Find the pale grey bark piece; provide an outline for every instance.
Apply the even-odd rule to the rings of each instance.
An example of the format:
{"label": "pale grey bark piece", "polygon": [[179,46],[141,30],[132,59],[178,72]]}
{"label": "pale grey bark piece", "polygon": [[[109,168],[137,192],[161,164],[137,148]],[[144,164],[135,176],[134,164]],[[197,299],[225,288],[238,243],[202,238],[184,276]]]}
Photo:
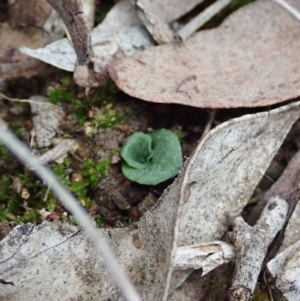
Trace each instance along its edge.
{"label": "pale grey bark piece", "polygon": [[37,158],[39,162],[39,163],[43,164],[47,164],[46,163],[58,160],[60,158],[65,155],[75,147],[76,141],[77,140],[69,139],[63,139],[53,148]]}
{"label": "pale grey bark piece", "polygon": [[291,245],[273,259],[267,264],[267,267],[272,276],[276,278],[276,285],[282,292],[284,297],[289,301],[298,301],[300,297],[300,240],[295,243]]}
{"label": "pale grey bark piece", "polygon": [[93,30],[94,34],[101,33],[101,32],[110,31],[123,27],[139,25],[143,22],[138,18],[137,11],[133,4],[128,0],[121,0],[113,6],[113,8],[107,13],[103,22],[96,26]]}
{"label": "pale grey bark piece", "polygon": [[[84,301],[115,300],[125,300],[116,284],[105,267],[105,263],[99,257],[92,243],[87,237],[84,231],[78,227],[60,223],[51,223],[45,222],[39,226],[28,224],[18,226],[1,242],[0,261],[0,279],[11,279],[14,285],[1,285],[0,294],[0,299],[8,301],[17,300],[27,301],[32,300],[40,301],[45,300],[80,300]],[[111,246],[115,248],[116,254],[127,270],[139,266],[139,259],[143,252],[134,247],[128,229],[117,229],[112,232],[104,230],[99,230],[99,235],[105,236],[110,242]],[[137,281],[142,276],[131,273],[131,277]],[[135,251],[135,258],[131,256]]]}
{"label": "pale grey bark piece", "polygon": [[34,126],[32,132],[33,136],[35,136],[38,148],[46,147],[51,145],[51,140],[56,134],[58,130],[60,122],[64,116],[64,112],[61,107],[50,103],[48,99],[42,96],[33,96],[29,99],[36,101],[30,103],[31,109],[33,116],[32,118]]}
{"label": "pale grey bark piece", "polygon": [[299,200],[290,218],[287,226],[285,232],[284,237],[281,248],[279,250],[280,253],[290,246],[294,244],[298,241],[300,240],[300,203]]}
{"label": "pale grey bark piece", "polygon": [[299,200],[290,218],[287,226],[285,230],[284,237],[281,248],[276,256],[272,260],[268,262],[267,267],[272,276],[276,278],[276,286],[282,293],[285,298],[290,301],[294,301],[299,300],[300,296],[300,277],[299,279],[300,272],[300,268],[299,264],[300,260],[300,215],[300,203]]}
{"label": "pale grey bark piece", "polygon": [[202,276],[201,270],[197,270],[192,273],[183,284],[172,293],[168,296],[168,301],[228,301],[226,291],[230,284],[230,280],[232,279],[233,267],[233,263],[228,264],[219,266],[219,267],[203,277]]}
{"label": "pale grey bark piece", "polygon": [[[142,9],[138,11],[138,15],[149,32],[155,41],[159,44],[169,43],[173,41],[175,35],[172,30],[168,24],[162,21],[155,15],[149,12],[145,14],[144,10]],[[139,0],[136,5],[139,6]]]}
{"label": "pale grey bark piece", "polygon": [[282,243],[278,253],[272,260],[268,262],[267,267],[272,276],[276,278],[276,287],[282,292],[283,296],[279,296],[283,299],[291,301],[299,300],[300,296],[300,291],[298,283],[300,282],[299,275],[299,265],[297,261],[299,262],[300,238],[300,212],[299,191],[299,172],[300,154],[299,151],[292,159],[289,164],[289,169],[286,173],[285,177],[282,182],[279,192],[283,195],[291,195],[291,201],[298,201],[290,217],[284,233],[284,235]]}
{"label": "pale grey bark piece", "polygon": [[233,281],[228,293],[230,301],[248,301],[252,298],[254,290],[256,286],[258,277],[261,270],[263,261],[266,255],[269,246],[277,234],[282,228],[285,222],[288,211],[288,205],[286,201],[276,196],[270,199],[256,224],[252,227],[245,222],[242,217],[236,217],[234,224],[234,228],[232,236],[236,250],[236,256],[235,271]]}
{"label": "pale grey bark piece", "polygon": [[220,265],[224,264],[235,259],[235,248],[232,244],[226,243],[222,241],[213,241],[215,242],[205,243],[189,246],[185,246],[177,248],[176,252],[176,256],[174,264],[174,269],[181,269],[179,270],[188,269],[202,269],[202,273],[201,276],[203,276]]}

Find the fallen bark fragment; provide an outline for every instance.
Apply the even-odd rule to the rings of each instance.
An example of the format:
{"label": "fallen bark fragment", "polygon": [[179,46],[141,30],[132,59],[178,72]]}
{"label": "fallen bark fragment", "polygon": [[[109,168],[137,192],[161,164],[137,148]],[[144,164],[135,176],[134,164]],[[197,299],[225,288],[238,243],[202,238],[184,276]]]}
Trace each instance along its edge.
{"label": "fallen bark fragment", "polygon": [[36,102],[30,102],[31,110],[33,117],[33,122],[34,126],[31,132],[32,136],[36,138],[37,145],[39,148],[46,147],[51,145],[51,140],[56,134],[58,130],[61,121],[64,116],[64,112],[62,108],[49,102],[47,98],[42,96],[33,96],[29,98]]}
{"label": "fallen bark fragment", "polygon": [[235,256],[235,249],[233,245],[220,241],[214,241],[214,242],[182,247],[177,248],[175,261],[174,265],[174,269],[187,269],[191,268],[196,269],[202,269],[202,276],[203,276],[220,265],[228,262],[234,260]]}
{"label": "fallen bark fragment", "polygon": [[99,33],[107,31],[111,31],[122,27],[133,26],[142,24],[141,20],[138,17],[136,9],[130,1],[126,0],[122,0],[117,2],[106,15],[103,21],[93,29],[95,36],[99,31]]}
{"label": "fallen bark fragment", "polygon": [[300,239],[300,232],[298,231],[300,226],[300,207],[298,201],[300,197],[300,189],[299,185],[300,181],[300,150],[292,158],[282,174],[279,178],[263,196],[253,210],[247,220],[250,225],[254,225],[260,215],[268,200],[275,195],[283,199],[285,199],[289,206],[289,209],[285,225],[277,236],[276,239],[269,248],[268,253],[265,259],[265,264],[275,257],[278,251],[282,251]]}
{"label": "fallen bark fragment", "polygon": [[[174,39],[174,34],[169,25],[158,18],[157,16],[150,13],[145,14],[143,10],[138,10],[138,15],[149,32],[152,36],[155,41],[159,44],[168,43],[172,42]],[[137,6],[138,4],[140,2],[137,2]]]}
{"label": "fallen bark fragment", "polygon": [[48,151],[36,159],[42,164],[45,164],[49,162],[55,161],[59,159],[63,156],[65,155],[75,147],[76,141],[72,139],[64,139],[58,143],[54,148]]}
{"label": "fallen bark fragment", "polygon": [[276,235],[283,227],[288,211],[288,205],[286,201],[278,197],[272,197],[269,201],[257,223],[254,227],[249,226],[241,217],[237,217],[234,224],[233,237],[234,244],[236,248],[236,257],[237,257],[233,282],[228,292],[229,298],[232,301],[246,301],[250,300],[253,294],[262,265],[264,259],[270,244]]}
{"label": "fallen bark fragment", "polygon": [[[15,300],[29,301],[34,300],[38,301],[47,300],[80,300],[85,301],[118,300],[126,301],[117,285],[105,266],[105,260],[100,259],[91,241],[80,227],[73,226],[59,222],[55,223],[44,222],[42,225],[36,226],[29,224],[20,225],[15,228],[1,241],[0,278],[8,282],[13,282],[15,286],[9,285],[0,285],[0,300],[10,301]],[[116,229],[111,233],[103,229],[97,229],[98,238],[103,236],[108,239],[113,247],[118,246],[118,256],[128,269],[139,265],[139,258],[144,252],[134,247],[129,229]],[[135,264],[131,260],[133,251],[135,255]],[[137,282],[139,276],[132,272],[131,278],[137,277]],[[136,298],[126,300],[141,300]]]}

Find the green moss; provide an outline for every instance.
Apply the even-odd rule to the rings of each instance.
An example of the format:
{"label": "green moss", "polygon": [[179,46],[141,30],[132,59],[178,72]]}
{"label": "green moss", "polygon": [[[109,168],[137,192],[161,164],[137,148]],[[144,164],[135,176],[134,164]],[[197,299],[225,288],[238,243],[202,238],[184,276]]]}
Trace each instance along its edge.
{"label": "green moss", "polygon": [[79,226],[79,225],[78,221],[74,218],[73,217],[69,219],[69,223],[75,226]]}
{"label": "green moss", "polygon": [[25,223],[31,223],[38,224],[42,222],[42,219],[38,209],[32,208],[26,208],[25,213],[24,212],[23,216],[19,216],[17,219],[18,222]]}
{"label": "green moss", "polygon": [[265,294],[257,287],[255,290],[251,301],[269,301],[269,299],[267,295]]}
{"label": "green moss", "polygon": [[[4,146],[0,145],[0,221],[11,220],[22,222],[32,222],[37,223],[41,221],[39,210],[44,209],[50,212],[53,212],[63,218],[62,214],[64,209],[60,203],[47,187],[30,171],[25,169],[10,153]],[[74,114],[77,122],[82,129],[87,120],[96,128],[107,128],[121,122],[123,118],[122,114],[114,108],[115,96],[117,89],[112,81],[108,81],[106,86],[92,90],[88,98],[77,96],[78,89],[74,86],[73,81],[70,77],[66,77],[53,87],[49,88],[47,94],[51,102],[55,104],[62,103],[66,109],[67,114]],[[101,178],[107,174],[110,162],[106,160],[98,162],[93,159],[86,159],[80,165],[73,163],[70,157],[67,157],[61,165],[52,165],[53,172],[68,189],[76,196],[83,206],[90,209],[95,203],[91,197],[94,190],[98,184]],[[24,124],[19,124],[15,122],[10,126],[18,137],[23,137]],[[21,187],[28,191],[28,198],[26,199],[22,196],[21,192],[13,188],[16,178],[20,183]],[[72,178],[72,174],[79,174],[78,179]],[[69,130],[72,137],[73,135],[72,129],[64,129],[64,131]],[[94,111],[94,115],[89,113]]]}
{"label": "green moss", "polygon": [[47,202],[47,210],[50,212],[54,212],[57,207],[57,200],[54,198],[50,198]]}
{"label": "green moss", "polygon": [[[45,188],[40,181],[27,171],[23,173],[19,173],[15,175],[8,176],[3,174],[0,178],[0,222],[7,220],[12,220],[20,222],[30,222],[37,223],[41,221],[39,211],[46,205],[41,202],[42,196],[45,192]],[[16,185],[16,181],[28,192],[29,198],[22,196],[22,191],[18,191],[14,186]]]}
{"label": "green moss", "polygon": [[0,157],[2,161],[3,159],[3,163],[5,161],[9,161],[13,159],[12,155],[11,154],[7,148],[2,144],[0,142]]}
{"label": "green moss", "polygon": [[[105,86],[96,88],[90,92],[88,97],[78,98],[75,94],[69,78],[67,77],[62,79],[60,84],[53,87],[48,88],[47,95],[52,103],[55,104],[62,102],[68,105],[75,116],[78,124],[82,127],[88,124],[94,129],[101,128],[109,128],[123,121],[123,114],[114,108],[115,99],[115,95],[118,90],[114,83],[110,79]],[[87,134],[88,137],[92,137],[96,134],[95,131],[89,131]],[[91,116],[88,115],[92,112]]]}
{"label": "green moss", "polygon": [[102,108],[108,104],[114,104],[116,100],[116,93],[119,91],[117,87],[114,82],[110,79],[109,79],[106,84],[106,85],[92,89],[89,94],[88,97],[84,98],[84,103],[92,107]]}
{"label": "green moss", "polygon": [[56,104],[62,102],[69,105],[76,118],[77,121],[80,126],[83,126],[85,121],[88,119],[88,108],[82,100],[77,98],[74,92],[75,87],[72,84],[69,78],[67,77],[66,77],[62,79],[61,80],[60,84],[59,84],[54,87],[50,87],[48,88],[47,95],[51,103]]}
{"label": "green moss", "polygon": [[49,88],[47,94],[51,103],[56,104],[57,104],[62,101],[70,101],[75,98],[73,92],[69,91],[64,91],[63,89],[59,88]]}
{"label": "green moss", "polygon": [[[19,222],[24,222],[38,223],[43,222],[39,211],[45,207],[49,212],[54,212],[58,210],[59,214],[64,211],[57,199],[40,180],[36,178],[32,172],[25,170],[8,176],[5,171],[0,178],[0,222],[8,220],[13,220]],[[76,172],[83,177],[79,181],[73,180],[68,171],[72,166],[69,156],[61,165],[54,166],[52,170],[59,179],[78,199],[88,209],[96,203],[90,198],[90,194],[97,185],[101,178],[107,174],[110,162],[106,160],[98,162],[92,159],[88,159],[84,161]],[[22,187],[28,192],[28,198],[22,197],[22,193],[13,188],[16,178]],[[10,154],[5,152],[5,148],[0,147],[0,151],[10,158]]]}
{"label": "green moss", "polygon": [[97,227],[102,228],[105,226],[105,220],[100,214],[96,214],[94,218],[96,223]]}
{"label": "green moss", "polygon": [[103,177],[107,175],[110,162],[109,160],[103,160],[99,162],[95,162],[93,159],[89,158],[90,159],[85,160],[82,165],[82,174],[84,178],[88,181],[88,185],[89,185],[93,188],[95,188],[99,182],[99,180]]}
{"label": "green moss", "polygon": [[122,123],[123,119],[123,114],[119,111],[111,108],[111,106],[106,106],[99,110],[94,119],[94,124],[99,127],[102,128],[109,128],[115,125],[116,124]]}

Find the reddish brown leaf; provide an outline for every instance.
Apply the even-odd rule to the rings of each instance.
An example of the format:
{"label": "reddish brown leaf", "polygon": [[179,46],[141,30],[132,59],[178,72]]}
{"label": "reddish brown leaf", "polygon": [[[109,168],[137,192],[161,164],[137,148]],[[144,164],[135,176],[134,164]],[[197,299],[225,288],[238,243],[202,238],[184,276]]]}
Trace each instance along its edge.
{"label": "reddish brown leaf", "polygon": [[296,97],[300,95],[300,80],[299,76],[300,62],[299,52],[300,46],[300,24],[285,11],[271,1],[258,1],[239,10],[232,15],[218,28],[199,32],[183,43],[179,42],[155,47],[144,51],[131,57],[125,58],[108,66],[108,72],[120,89],[129,94],[147,101],[163,103],[176,103],[199,107],[219,108],[264,106],[281,102]]}

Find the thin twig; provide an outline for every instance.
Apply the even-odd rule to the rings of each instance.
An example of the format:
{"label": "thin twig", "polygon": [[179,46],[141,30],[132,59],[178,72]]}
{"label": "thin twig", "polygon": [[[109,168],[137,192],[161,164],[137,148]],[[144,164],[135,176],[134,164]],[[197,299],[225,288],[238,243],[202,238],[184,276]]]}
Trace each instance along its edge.
{"label": "thin twig", "polygon": [[44,202],[46,202],[49,194],[50,189],[49,185],[48,187],[44,198]]}
{"label": "thin twig", "polygon": [[300,21],[300,13],[288,3],[284,0],[271,0],[273,1],[279,5],[287,11],[295,18],[299,21]]}
{"label": "thin twig", "polygon": [[[42,102],[33,100],[25,99],[21,99],[11,98],[0,92],[0,97],[7,100],[15,102],[25,103],[29,103],[42,104]],[[45,104],[47,104],[46,101]]]}
{"label": "thin twig", "polygon": [[98,252],[102,256],[103,261],[123,292],[124,295],[128,301],[141,301],[136,290],[131,283],[118,263],[111,249],[106,241],[93,225],[91,218],[79,204],[72,194],[59,182],[51,172],[51,171],[41,164],[38,161],[23,144],[8,131],[0,127],[0,141],[26,165],[30,166],[39,177],[52,189],[54,193],[64,204],[80,223],[95,246]]}
{"label": "thin twig", "polygon": [[94,63],[99,65],[104,68],[106,67],[107,63],[102,61],[95,57],[91,57],[91,59],[90,60]]}
{"label": "thin twig", "polygon": [[272,291],[270,286],[267,280],[266,276],[267,270],[265,270],[263,274],[263,279],[267,287],[268,291],[269,297],[271,300],[272,301],[274,301]]}
{"label": "thin twig", "polygon": [[212,110],[211,112],[210,110],[209,117],[208,121],[203,131],[202,137],[207,134],[210,130],[215,119],[216,111],[217,110]]}
{"label": "thin twig", "polygon": [[197,29],[201,27],[214,16],[218,13],[229,4],[232,0],[218,0],[210,6],[193,19],[180,29],[177,33],[177,34],[183,41],[185,40],[194,33]]}
{"label": "thin twig", "polygon": [[284,225],[288,211],[288,205],[286,201],[277,196],[273,196],[268,202],[255,226],[251,227],[244,221],[242,217],[236,217],[234,224],[234,228],[232,236],[236,250],[236,261],[234,275],[232,282],[232,286],[228,289],[229,300],[234,301],[240,300],[247,301],[251,299],[262,267],[265,256],[272,241]]}

